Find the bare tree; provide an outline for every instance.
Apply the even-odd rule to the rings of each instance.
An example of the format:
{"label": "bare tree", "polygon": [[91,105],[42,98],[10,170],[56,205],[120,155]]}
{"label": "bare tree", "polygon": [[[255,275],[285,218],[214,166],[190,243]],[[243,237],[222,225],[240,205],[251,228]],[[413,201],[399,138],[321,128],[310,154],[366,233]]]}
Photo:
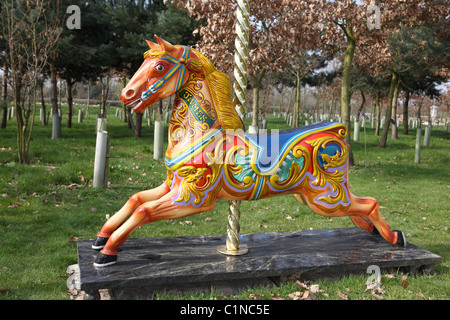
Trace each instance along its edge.
{"label": "bare tree", "polygon": [[8,0],[1,3],[2,18],[1,22],[6,43],[6,60],[10,70],[9,80],[13,93],[13,101],[16,113],[17,129],[17,142],[19,163],[28,164],[30,160],[28,154],[33,131],[34,120],[36,111],[36,93],[38,78],[46,64],[50,53],[59,37],[61,29],[44,14],[49,5],[50,1],[37,0],[21,1]]}

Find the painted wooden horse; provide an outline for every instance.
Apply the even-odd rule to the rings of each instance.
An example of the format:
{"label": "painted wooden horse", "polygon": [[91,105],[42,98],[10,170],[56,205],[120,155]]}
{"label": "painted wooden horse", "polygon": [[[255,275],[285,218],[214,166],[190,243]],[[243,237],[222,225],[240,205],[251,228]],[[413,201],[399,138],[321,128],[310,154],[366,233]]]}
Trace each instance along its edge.
{"label": "painted wooden horse", "polygon": [[92,247],[101,251],[94,264],[98,268],[116,263],[118,249],[136,228],[144,224],[164,219],[179,218],[213,209],[217,199],[236,200],[256,200],[278,195],[293,194],[298,201],[309,206],[314,212],[327,216],[349,216],[356,226],[372,233],[379,233],[392,245],[403,246],[405,242],[403,234],[399,231],[392,231],[380,214],[378,202],[372,198],[355,197],[348,189],[348,159],[347,146],[343,139],[348,130],[342,123],[322,122],[308,126],[266,135],[255,135],[243,133],[243,124],[235,109],[232,99],[230,82],[226,74],[217,70],[209,60],[198,51],[186,46],[174,45],[156,36],[157,43],[147,41],[150,48],[144,55],[144,62],[122,92],[121,99],[136,112],[142,112],[149,106],[159,100],[176,94],[169,126],[169,144],[165,156],[167,178],[163,184],[156,188],[134,194],[118,212],[107,221],[99,233]]}

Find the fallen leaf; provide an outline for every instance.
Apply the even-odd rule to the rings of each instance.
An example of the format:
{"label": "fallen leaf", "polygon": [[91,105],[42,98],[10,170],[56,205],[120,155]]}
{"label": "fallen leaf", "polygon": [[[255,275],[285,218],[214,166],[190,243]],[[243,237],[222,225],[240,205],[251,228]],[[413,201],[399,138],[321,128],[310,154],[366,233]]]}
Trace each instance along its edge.
{"label": "fallen leaf", "polygon": [[300,300],[303,294],[299,291],[291,293],[287,296],[290,298],[294,300]]}
{"label": "fallen leaf", "polygon": [[189,224],[188,225],[192,224],[192,221],[188,221],[190,220],[186,221],[185,220],[185,224]]}
{"label": "fallen leaf", "polygon": [[205,222],[211,221],[213,219],[211,217],[207,217],[205,220]]}
{"label": "fallen leaf", "polygon": [[249,294],[248,297],[253,298],[255,300],[260,300],[263,296],[264,298],[264,294]]}
{"label": "fallen leaf", "polygon": [[71,236],[69,239],[69,242],[76,242],[78,239],[78,237]]}
{"label": "fallen leaf", "polygon": [[71,236],[68,241],[71,242],[75,242],[79,240],[85,238],[83,237],[79,237]]}
{"label": "fallen leaf", "polygon": [[407,286],[408,288],[409,282],[405,280],[403,282],[402,280],[401,286],[405,288],[406,290]]}
{"label": "fallen leaf", "polygon": [[387,274],[383,276],[390,279],[394,279],[395,277],[395,276],[391,274]]}
{"label": "fallen leaf", "polygon": [[338,296],[342,299],[344,300],[348,300],[348,296],[344,294],[339,290],[338,292]]}
{"label": "fallen leaf", "polygon": [[77,296],[78,294],[78,293],[77,289],[73,288],[71,290],[70,288],[67,292],[68,295]]}
{"label": "fallen leaf", "polygon": [[271,299],[276,300],[287,300],[283,298],[282,298],[280,294],[279,293],[275,293],[275,294],[271,292],[273,291],[269,290],[269,292],[273,298]]}
{"label": "fallen leaf", "polygon": [[307,284],[303,283],[298,280],[296,282],[299,287],[304,289],[309,290],[309,286],[308,288]]}
{"label": "fallen leaf", "polygon": [[373,292],[381,294],[385,294],[386,293],[382,288],[378,287],[379,288],[375,288],[373,291]]}
{"label": "fallen leaf", "polygon": [[259,224],[258,227],[268,228],[268,226],[266,225]]}
{"label": "fallen leaf", "polygon": [[320,292],[319,291],[319,285],[315,284],[310,286],[310,291],[314,293]]}
{"label": "fallen leaf", "polygon": [[304,300],[312,300],[311,296],[310,295],[310,291],[305,291],[302,296],[301,299]]}
{"label": "fallen leaf", "polygon": [[371,294],[374,298],[378,300],[382,300],[384,298],[382,296],[378,295],[373,291],[375,290],[372,290]]}
{"label": "fallen leaf", "polygon": [[286,214],[286,219],[291,220],[296,220],[293,218],[291,217],[293,216],[287,215]]}
{"label": "fallen leaf", "polygon": [[80,185],[76,183],[74,183],[70,184],[70,185],[66,187],[66,190],[70,190],[77,187],[80,187]]}
{"label": "fallen leaf", "polygon": [[422,298],[426,300],[425,296],[420,292],[416,294],[417,296]]}

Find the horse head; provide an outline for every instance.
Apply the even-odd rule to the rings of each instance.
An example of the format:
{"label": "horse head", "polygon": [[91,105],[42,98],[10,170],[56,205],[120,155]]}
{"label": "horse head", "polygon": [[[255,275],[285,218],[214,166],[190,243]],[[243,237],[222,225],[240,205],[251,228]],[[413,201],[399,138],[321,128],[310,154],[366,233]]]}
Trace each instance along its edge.
{"label": "horse head", "polygon": [[150,41],[146,41],[150,49],[144,53],[144,61],[138,70],[123,90],[122,89],[121,98],[126,105],[132,108],[134,112],[142,113],[146,108],[155,102],[172,95],[181,88],[188,77],[190,72],[199,72],[202,68],[202,64],[190,47],[179,45],[174,45],[154,35],[158,43],[154,43]]}

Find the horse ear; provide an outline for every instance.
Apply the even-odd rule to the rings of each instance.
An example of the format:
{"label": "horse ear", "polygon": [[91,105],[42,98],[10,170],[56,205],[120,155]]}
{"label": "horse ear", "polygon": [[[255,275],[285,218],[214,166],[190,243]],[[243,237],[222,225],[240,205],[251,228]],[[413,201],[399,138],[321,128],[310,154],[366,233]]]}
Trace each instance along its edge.
{"label": "horse ear", "polygon": [[165,51],[170,52],[174,50],[175,48],[172,44],[167,41],[166,41],[162,39],[156,35],[155,36],[155,37],[158,43],[161,47],[162,50]]}
{"label": "horse ear", "polygon": [[148,40],[146,40],[146,42],[151,50],[157,49],[155,50],[159,49],[159,45]]}

